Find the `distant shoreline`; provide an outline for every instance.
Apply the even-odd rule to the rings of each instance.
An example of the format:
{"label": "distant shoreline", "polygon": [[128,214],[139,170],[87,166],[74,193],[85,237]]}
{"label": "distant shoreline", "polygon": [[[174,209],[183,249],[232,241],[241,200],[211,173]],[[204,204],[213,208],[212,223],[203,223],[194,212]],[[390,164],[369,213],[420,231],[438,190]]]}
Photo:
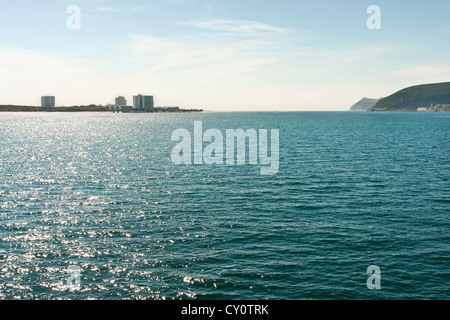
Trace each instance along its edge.
{"label": "distant shoreline", "polygon": [[[33,106],[11,105],[0,105],[0,112],[66,112],[100,112],[111,113],[118,112],[103,106],[90,105],[88,106],[80,106],[58,107],[43,107]],[[153,111],[149,112],[141,110],[135,110],[124,112],[122,113],[182,113],[201,112],[204,110],[200,109],[183,109],[176,107],[156,107]]]}
{"label": "distant shoreline", "polygon": [[[163,108],[157,107],[154,111],[150,112],[142,111],[140,110],[120,112],[121,113],[137,114],[150,113],[205,113],[203,114],[210,113],[353,113],[358,114],[365,113],[363,114],[384,113],[437,113],[435,112],[419,112],[416,110],[404,109],[406,110],[375,110],[371,111],[355,110],[356,111],[348,110],[214,110],[192,109],[185,109]],[[35,113],[71,113],[69,112],[78,113],[119,113],[114,111],[105,107],[87,107],[83,106],[65,107],[46,107],[24,106],[18,106],[0,105],[0,113],[12,113],[17,112],[28,113],[26,112]]]}

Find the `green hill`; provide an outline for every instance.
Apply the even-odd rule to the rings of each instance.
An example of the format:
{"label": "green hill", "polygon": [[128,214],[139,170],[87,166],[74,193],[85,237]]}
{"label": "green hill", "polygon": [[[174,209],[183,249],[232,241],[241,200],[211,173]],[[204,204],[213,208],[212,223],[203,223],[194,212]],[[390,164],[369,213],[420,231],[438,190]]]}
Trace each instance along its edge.
{"label": "green hill", "polygon": [[427,84],[410,87],[399,91],[379,101],[375,106],[371,107],[368,111],[417,111],[418,108],[429,108],[432,103],[433,105],[440,104],[450,104],[450,82],[444,82],[446,83]]}
{"label": "green hill", "polygon": [[375,104],[381,99],[377,99],[363,98],[352,106],[351,107],[349,110],[350,111],[366,111],[371,107],[375,106]]}

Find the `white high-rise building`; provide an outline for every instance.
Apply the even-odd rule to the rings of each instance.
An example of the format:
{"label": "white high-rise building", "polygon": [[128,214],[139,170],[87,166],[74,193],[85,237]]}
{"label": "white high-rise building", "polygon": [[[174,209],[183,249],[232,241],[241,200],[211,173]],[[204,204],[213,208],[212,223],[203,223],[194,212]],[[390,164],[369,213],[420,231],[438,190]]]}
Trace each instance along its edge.
{"label": "white high-rise building", "polygon": [[147,111],[149,112],[154,110],[154,101],[153,96],[147,96],[139,94],[139,95],[133,97],[133,108],[139,110]]}
{"label": "white high-rise building", "polygon": [[118,106],[126,106],[127,104],[127,102],[125,98],[126,97],[120,96],[115,99],[115,105]]}
{"label": "white high-rise building", "polygon": [[55,97],[53,96],[42,96],[41,99],[41,107],[55,107]]}

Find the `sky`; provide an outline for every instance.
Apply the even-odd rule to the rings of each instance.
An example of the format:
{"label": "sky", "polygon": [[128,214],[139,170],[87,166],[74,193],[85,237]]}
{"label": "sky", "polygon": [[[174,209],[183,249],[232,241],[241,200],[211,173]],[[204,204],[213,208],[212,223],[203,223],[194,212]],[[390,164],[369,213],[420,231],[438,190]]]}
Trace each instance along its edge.
{"label": "sky", "polygon": [[[314,1],[292,0],[77,0],[30,0],[0,1],[0,104],[39,105],[41,95],[54,95],[58,106],[114,103],[115,97],[124,95],[130,105],[134,94],[154,95],[156,106],[176,106],[217,111],[344,111],[363,97],[380,98],[412,85],[450,81],[450,1],[398,0],[394,1],[376,0],[318,0]],[[380,10],[379,29],[369,29],[367,25],[373,14],[366,9],[375,4]],[[79,17],[69,8],[79,7]]]}

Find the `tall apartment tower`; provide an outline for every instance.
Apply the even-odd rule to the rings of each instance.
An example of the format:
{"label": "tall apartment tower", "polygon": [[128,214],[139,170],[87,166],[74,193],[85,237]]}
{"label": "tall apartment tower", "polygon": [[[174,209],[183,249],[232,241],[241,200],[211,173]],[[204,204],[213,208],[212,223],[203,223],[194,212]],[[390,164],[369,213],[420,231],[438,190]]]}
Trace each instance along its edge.
{"label": "tall apartment tower", "polygon": [[55,97],[53,96],[42,96],[41,99],[41,107],[55,107]]}
{"label": "tall apartment tower", "polygon": [[127,102],[125,98],[126,97],[120,96],[115,99],[115,105],[118,106],[126,106],[127,104]]}
{"label": "tall apartment tower", "polygon": [[133,97],[133,108],[136,109],[145,111],[150,112],[154,110],[154,101],[153,96],[145,96],[140,94],[138,95]]}

